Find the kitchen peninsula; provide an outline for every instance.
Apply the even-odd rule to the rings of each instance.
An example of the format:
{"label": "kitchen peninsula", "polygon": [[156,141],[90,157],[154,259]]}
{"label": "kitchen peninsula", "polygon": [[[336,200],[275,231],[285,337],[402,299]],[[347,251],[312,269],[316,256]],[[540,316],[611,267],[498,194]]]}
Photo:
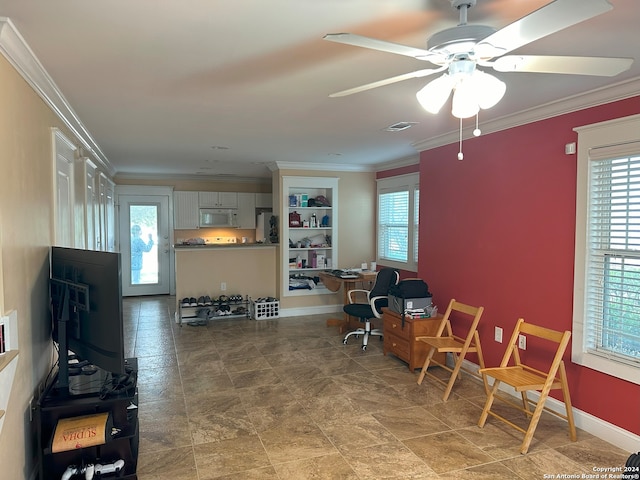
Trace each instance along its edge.
{"label": "kitchen peninsula", "polygon": [[[206,244],[175,244],[176,301],[180,302],[185,297],[209,296],[214,297],[236,295],[248,296],[254,299],[261,297],[276,297],[276,278],[277,268],[276,255],[278,244],[243,243]],[[178,304],[175,312],[179,311]]]}

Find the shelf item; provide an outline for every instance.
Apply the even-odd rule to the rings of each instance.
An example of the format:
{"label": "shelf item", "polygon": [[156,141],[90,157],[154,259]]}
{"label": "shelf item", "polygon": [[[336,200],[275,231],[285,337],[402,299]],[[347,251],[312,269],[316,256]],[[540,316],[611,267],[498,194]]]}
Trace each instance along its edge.
{"label": "shelf item", "polygon": [[[250,318],[250,301],[248,296],[233,295],[220,300],[221,298],[205,300],[204,303],[197,300],[195,306],[192,302],[187,306],[180,302],[178,306],[177,317],[177,322],[182,326],[183,321],[187,321],[189,324],[198,325],[203,325],[210,320],[223,318],[227,319],[234,318]],[[190,299],[195,301],[195,296]]]}
{"label": "shelf item", "polygon": [[282,233],[281,239],[282,249],[282,296],[326,294],[333,293],[323,285],[318,272],[338,264],[338,251],[335,241],[337,239],[338,211],[335,207],[338,203],[338,178],[330,177],[311,177],[283,176]]}
{"label": "shelf item", "polygon": [[251,312],[251,318],[255,320],[263,320],[274,319],[279,318],[279,301],[276,299],[259,299],[250,302]]}
{"label": "shelf item", "polygon": [[[138,398],[136,381],[137,359],[133,358],[126,360],[133,371],[127,375],[127,381],[117,379],[122,388],[114,388],[107,394],[103,386],[108,384],[113,375],[101,370],[91,376],[81,375],[74,377],[74,394],[55,390],[56,378],[51,381],[39,399],[35,412],[35,419],[37,427],[38,471],[40,480],[59,480],[71,465],[78,466],[81,470],[90,464],[111,464],[118,461],[121,470],[116,478],[120,479],[135,480],[139,445],[138,410]],[[101,417],[103,433],[95,432],[100,439],[90,445],[82,438],[80,448],[61,447],[56,440],[56,432],[61,432],[63,427],[80,422],[87,417]],[[85,436],[82,429],[74,429],[79,437]],[[103,474],[102,478],[113,478]]]}
{"label": "shelf item", "polygon": [[[442,315],[432,318],[426,318],[416,319],[405,316],[403,320],[401,315],[387,308],[383,308],[383,330],[384,338],[383,351],[384,355],[391,353],[397,357],[408,363],[408,368],[412,371],[423,366],[429,347],[423,342],[414,340],[418,336],[428,336],[436,334]],[[434,358],[441,363],[445,362],[445,354],[441,354],[435,353]]]}
{"label": "shelf item", "polygon": [[101,413],[67,418],[62,418],[58,420],[55,428],[51,445],[51,453],[56,453],[105,444],[111,435],[112,426],[110,412],[105,412]]}

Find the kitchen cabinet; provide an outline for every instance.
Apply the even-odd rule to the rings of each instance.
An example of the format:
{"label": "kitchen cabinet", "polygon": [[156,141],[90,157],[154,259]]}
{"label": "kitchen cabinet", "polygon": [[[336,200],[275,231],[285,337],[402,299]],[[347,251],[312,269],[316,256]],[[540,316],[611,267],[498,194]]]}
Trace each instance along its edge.
{"label": "kitchen cabinet", "polygon": [[238,192],[198,192],[199,202],[199,208],[238,208]]}
{"label": "kitchen cabinet", "polygon": [[238,206],[237,213],[237,227],[240,229],[256,229],[256,194],[252,193],[237,193],[237,202]]}
{"label": "kitchen cabinet", "polygon": [[[338,178],[330,177],[309,177],[283,176],[282,220],[281,235],[283,283],[282,290],[284,296],[326,294],[334,293],[324,286],[319,276],[320,272],[327,268],[338,268],[338,251],[336,243],[338,236],[337,228],[338,222]],[[326,199],[321,203],[315,202],[318,197]],[[310,288],[310,281],[315,283],[315,288]]]}
{"label": "kitchen cabinet", "polygon": [[255,193],[255,207],[261,209],[273,209],[273,198],[271,193]]}
{"label": "kitchen cabinet", "polygon": [[186,191],[174,191],[174,229],[199,229],[199,196],[198,192]]}

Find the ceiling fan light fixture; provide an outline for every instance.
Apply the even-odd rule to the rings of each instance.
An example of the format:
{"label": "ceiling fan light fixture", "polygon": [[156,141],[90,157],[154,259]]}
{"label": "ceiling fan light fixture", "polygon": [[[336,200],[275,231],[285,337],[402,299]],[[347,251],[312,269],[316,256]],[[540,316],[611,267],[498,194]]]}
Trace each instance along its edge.
{"label": "ceiling fan light fixture", "polygon": [[433,114],[437,114],[449,97],[454,85],[454,80],[450,75],[445,74],[428,83],[420,90],[416,93],[416,97],[421,106],[428,112]]}
{"label": "ceiling fan light fixture", "polygon": [[471,80],[471,76],[457,83],[454,91],[452,103],[452,115],[460,119],[475,116],[479,110],[479,105],[477,99],[477,93]]}
{"label": "ceiling fan light fixture", "polygon": [[496,105],[503,97],[506,92],[506,84],[494,76],[490,74],[477,70],[475,70],[471,78],[474,84],[474,88],[476,89],[476,96],[479,107],[483,109],[487,109]]}

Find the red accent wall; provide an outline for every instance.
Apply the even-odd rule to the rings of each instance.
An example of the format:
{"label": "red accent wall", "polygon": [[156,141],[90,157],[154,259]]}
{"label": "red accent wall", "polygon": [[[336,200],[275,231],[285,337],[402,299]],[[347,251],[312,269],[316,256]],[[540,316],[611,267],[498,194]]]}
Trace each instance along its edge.
{"label": "red accent wall", "polygon": [[[640,113],[640,96],[592,108],[463,141],[464,160],[457,161],[458,143],[421,152],[419,276],[427,281],[434,296],[434,302],[443,311],[451,298],[470,304],[484,305],[485,312],[479,329],[487,366],[498,365],[506,345],[494,342],[494,326],[502,326],[506,343],[519,316],[541,325],[560,330],[572,329],[573,274],[575,225],[576,155],[564,155],[564,145],[578,140],[574,127]],[[565,357],[573,403],[577,408],[636,434],[640,434],[640,386],[570,363],[570,347]],[[525,360],[542,365],[544,360],[528,357],[534,353],[532,348],[524,352]]]}

